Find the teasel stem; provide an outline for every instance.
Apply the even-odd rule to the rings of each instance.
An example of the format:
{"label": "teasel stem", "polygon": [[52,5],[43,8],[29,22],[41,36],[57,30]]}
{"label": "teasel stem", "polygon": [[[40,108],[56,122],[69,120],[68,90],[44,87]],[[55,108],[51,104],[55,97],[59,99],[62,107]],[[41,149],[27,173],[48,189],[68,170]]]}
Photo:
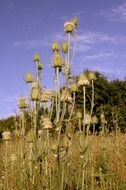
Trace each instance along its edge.
{"label": "teasel stem", "polygon": [[56,68],[56,72],[57,86],[57,104],[56,117],[57,123],[59,121],[60,111],[60,88],[59,75],[59,67]]}
{"label": "teasel stem", "polygon": [[50,121],[52,116],[54,105],[54,100],[53,98],[50,108],[50,117],[49,115],[50,119]]}
{"label": "teasel stem", "polygon": [[68,33],[68,50],[67,57],[68,55],[67,60],[67,65],[70,66],[70,35],[72,34]]}
{"label": "teasel stem", "polygon": [[72,116],[75,104],[75,91],[73,94],[73,103],[72,107],[68,121],[68,124]]}
{"label": "teasel stem", "polygon": [[66,110],[67,103],[65,102],[63,102],[63,107],[61,117],[61,121],[65,120],[64,119],[65,114]]}
{"label": "teasel stem", "polygon": [[85,116],[86,102],[85,97],[86,91],[85,93],[86,89],[84,85],[83,88],[83,133],[85,129]]}
{"label": "teasel stem", "polygon": [[33,169],[32,167],[33,155],[32,148],[33,150],[33,143],[31,141],[29,145],[30,153],[30,161],[29,165],[30,173],[30,178],[32,182]]}
{"label": "teasel stem", "polygon": [[78,122],[79,129],[80,135],[82,131],[81,130],[81,125],[82,123],[80,118],[79,117]]}
{"label": "teasel stem", "polygon": [[6,175],[6,189],[8,190],[8,167],[7,169],[8,165],[8,141],[6,139],[6,153],[5,158],[6,160],[5,161]]}
{"label": "teasel stem", "polygon": [[75,54],[76,48],[76,41],[77,43],[76,34],[76,28],[75,31],[74,36],[74,40],[73,53],[71,58],[70,67],[72,65]]}
{"label": "teasel stem", "polygon": [[62,165],[62,170],[61,183],[61,190],[64,190],[64,162]]}
{"label": "teasel stem", "polygon": [[39,71],[37,66],[38,62],[39,61],[35,61],[36,67],[36,71],[37,69],[36,74],[36,79],[39,83]]}
{"label": "teasel stem", "polygon": [[34,139],[36,142],[36,137],[37,125],[37,101],[35,99],[33,102],[33,110],[34,114],[33,118],[34,128],[34,137],[35,139]]}
{"label": "teasel stem", "polygon": [[81,190],[84,190],[84,181],[85,175],[84,164],[83,162],[83,165],[82,168],[83,166],[82,171],[82,181]]}
{"label": "teasel stem", "polygon": [[24,109],[22,109],[21,112],[21,117],[22,129],[22,135],[24,139],[25,133],[25,122]]}
{"label": "teasel stem", "polygon": [[94,104],[94,81],[92,79],[91,83],[92,87],[92,95],[91,108],[90,117],[92,117],[93,110]]}

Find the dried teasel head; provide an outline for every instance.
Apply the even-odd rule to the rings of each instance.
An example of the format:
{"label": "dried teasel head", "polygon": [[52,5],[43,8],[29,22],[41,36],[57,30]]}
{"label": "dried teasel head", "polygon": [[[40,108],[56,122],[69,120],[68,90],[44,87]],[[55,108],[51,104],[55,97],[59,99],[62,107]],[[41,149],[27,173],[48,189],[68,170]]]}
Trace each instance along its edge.
{"label": "dried teasel head", "polygon": [[64,51],[64,54],[67,54],[68,52],[68,42],[67,41],[63,41],[62,43],[62,47],[61,45],[62,49],[63,53]]}
{"label": "dried teasel head", "polygon": [[59,52],[60,48],[59,44],[57,44],[59,43],[55,41],[54,43],[53,41],[51,48],[53,52]]}
{"label": "dried teasel head", "polygon": [[44,103],[48,102],[49,98],[50,98],[51,94],[50,90],[43,90],[45,91],[41,91],[39,98],[40,103],[41,102],[46,102]]}
{"label": "dried teasel head", "polygon": [[37,64],[37,69],[40,70],[44,69],[43,68],[42,64],[40,63]]}
{"label": "dried teasel head", "polygon": [[63,102],[72,103],[72,99],[70,91],[67,89],[68,90],[64,89],[66,90],[62,90],[60,98],[60,101]]}
{"label": "dried teasel head", "polygon": [[97,124],[98,123],[98,119],[97,116],[93,115],[95,116],[92,116],[91,123],[93,124]]}
{"label": "dried teasel head", "polygon": [[84,123],[87,125],[89,125],[91,123],[91,119],[90,114],[86,113],[85,115],[85,119]]}
{"label": "dried teasel head", "polygon": [[39,82],[38,81],[34,81],[32,84],[31,95],[31,100],[33,101],[37,100],[35,101],[39,100],[40,90]]}
{"label": "dried teasel head", "polygon": [[25,75],[25,79],[26,83],[32,83],[32,76],[30,72],[27,72]]}
{"label": "dried teasel head", "polygon": [[89,81],[96,80],[96,74],[95,73],[90,71],[90,72],[87,73],[87,78],[88,76]]}
{"label": "dried teasel head", "polygon": [[45,129],[49,130],[47,129],[52,129],[53,127],[52,123],[49,117],[43,117],[42,115],[41,119],[41,123],[43,127],[43,129],[47,130]]}
{"label": "dried teasel head", "polygon": [[55,53],[53,57],[53,66],[54,68],[58,68],[61,69],[63,65],[63,60],[60,54],[59,53]]}
{"label": "dried teasel head", "polygon": [[56,96],[56,91],[52,91],[51,93],[51,97],[54,99]]}
{"label": "dried teasel head", "polygon": [[20,97],[18,100],[18,105],[19,109],[26,109],[27,107],[26,99],[24,97]]}
{"label": "dried teasel head", "polygon": [[77,111],[76,114],[76,118],[78,119],[82,119],[83,115],[82,117],[82,112],[81,111]]}
{"label": "dried teasel head", "polygon": [[77,27],[78,25],[78,19],[75,15],[75,17],[73,17],[72,21],[75,26]]}
{"label": "dried teasel head", "polygon": [[63,69],[62,70],[63,74],[67,77],[69,77],[70,73],[70,66],[68,65],[64,65]]}
{"label": "dried teasel head", "polygon": [[71,90],[73,93],[77,92],[78,88],[78,87],[76,83],[72,83],[71,86]]}
{"label": "dried teasel head", "polygon": [[4,141],[10,141],[11,139],[11,132],[10,131],[6,131],[2,133],[2,137]]}
{"label": "dried teasel head", "polygon": [[90,82],[86,76],[82,73],[79,75],[78,81],[77,85],[78,83],[78,86],[87,86],[91,83]]}
{"label": "dried teasel head", "polygon": [[33,58],[33,59],[35,63],[39,63],[40,62],[40,58],[38,53],[36,53]]}
{"label": "dried teasel head", "polygon": [[65,32],[68,33],[72,33],[75,29],[75,24],[72,22],[65,22],[64,27]]}

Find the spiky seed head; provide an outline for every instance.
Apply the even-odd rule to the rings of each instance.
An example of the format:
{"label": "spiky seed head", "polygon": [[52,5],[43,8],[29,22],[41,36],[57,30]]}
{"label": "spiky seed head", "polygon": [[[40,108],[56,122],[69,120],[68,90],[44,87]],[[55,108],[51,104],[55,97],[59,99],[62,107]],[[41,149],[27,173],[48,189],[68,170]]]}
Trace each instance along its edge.
{"label": "spiky seed head", "polygon": [[77,82],[78,86],[87,86],[91,83],[90,82],[86,76],[82,73],[79,75],[78,84]]}
{"label": "spiky seed head", "polygon": [[78,25],[78,18],[75,16],[72,20],[72,21],[77,28]]}
{"label": "spiky seed head", "polygon": [[56,42],[53,42],[51,47],[53,52],[58,52],[60,50],[60,46],[59,46],[58,42],[54,41]]}
{"label": "spiky seed head", "polygon": [[81,111],[77,111],[76,114],[76,118],[78,119],[82,119],[82,112]]}
{"label": "spiky seed head", "polygon": [[53,67],[56,68],[60,68],[60,70],[63,64],[63,61],[61,56],[59,55],[61,54],[56,53],[55,55],[54,53],[53,60]]}
{"label": "spiky seed head", "polygon": [[51,92],[48,90],[44,90],[46,91],[41,91],[40,93],[40,97],[39,98],[40,102],[48,102],[49,99],[51,95]]}
{"label": "spiky seed head", "polygon": [[6,131],[2,133],[2,137],[4,141],[10,141],[11,139],[11,132],[10,131]]}
{"label": "spiky seed head", "polygon": [[66,41],[65,40],[62,44],[62,50],[66,55],[68,52],[68,42]]}
{"label": "spiky seed head", "polygon": [[38,53],[35,54],[33,59],[35,63],[38,62],[39,63],[40,62],[40,58]]}
{"label": "spiky seed head", "polygon": [[40,63],[37,64],[37,69],[40,70],[44,69],[43,68],[42,64]]}
{"label": "spiky seed head", "polygon": [[31,100],[33,101],[37,100],[35,101],[39,100],[40,90],[39,86],[35,86],[37,87],[33,86],[31,90]]}
{"label": "spiky seed head", "polygon": [[70,66],[65,65],[63,68],[63,74],[68,77],[70,74]]}
{"label": "spiky seed head", "polygon": [[92,124],[97,124],[98,123],[98,119],[95,115],[92,117],[92,121],[91,119]]}
{"label": "spiky seed head", "polygon": [[77,92],[78,88],[77,89],[77,84],[76,83],[72,83],[71,85],[71,89],[73,93]]}
{"label": "spiky seed head", "polygon": [[52,129],[53,127],[52,122],[51,122],[49,117],[42,117],[41,120],[43,128],[44,129]]}
{"label": "spiky seed head", "polygon": [[85,115],[85,119],[84,123],[88,125],[91,123],[91,119],[90,114],[86,113]]}
{"label": "spiky seed head", "polygon": [[25,75],[25,79],[26,83],[32,83],[32,77],[31,73],[27,72]]}
{"label": "spiky seed head", "polygon": [[60,101],[63,102],[71,103],[72,101],[72,99],[71,94],[69,90],[62,90],[61,94]]}
{"label": "spiky seed head", "polygon": [[88,72],[87,78],[88,76],[89,81],[96,80],[96,76],[94,72]]}
{"label": "spiky seed head", "polygon": [[65,32],[67,33],[71,33],[75,30],[75,26],[73,22],[65,22],[64,27]]}
{"label": "spiky seed head", "polygon": [[51,97],[54,98],[56,97],[56,91],[52,91],[51,93]]}
{"label": "spiky seed head", "polygon": [[23,97],[22,97],[18,99],[18,105],[19,109],[23,109],[27,108],[27,106],[26,99]]}

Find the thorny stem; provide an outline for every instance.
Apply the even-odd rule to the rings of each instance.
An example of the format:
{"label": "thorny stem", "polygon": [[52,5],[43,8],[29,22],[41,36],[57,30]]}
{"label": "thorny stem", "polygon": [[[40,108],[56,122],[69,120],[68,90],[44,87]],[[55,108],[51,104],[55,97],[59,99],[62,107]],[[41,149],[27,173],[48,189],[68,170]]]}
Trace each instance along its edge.
{"label": "thorny stem", "polygon": [[85,129],[85,108],[86,110],[85,106],[86,108],[85,101],[86,101],[85,98],[85,86],[83,86],[83,133]]}
{"label": "thorny stem", "polygon": [[72,64],[75,53],[76,47],[76,40],[77,42],[76,35],[76,28],[75,30],[74,38],[74,42],[73,53],[71,58],[70,67]]}
{"label": "thorny stem", "polygon": [[73,94],[73,103],[72,107],[68,121],[68,124],[72,116],[75,104],[75,91]]}
{"label": "thorny stem", "polygon": [[94,83],[92,79],[91,83],[92,81],[92,97],[91,108],[90,117],[92,117],[93,110],[94,104]]}
{"label": "thorny stem", "polygon": [[68,52],[67,56],[68,54],[67,61],[67,65],[70,66],[70,33],[68,33]]}
{"label": "thorny stem", "polygon": [[60,88],[59,75],[59,69],[57,66],[56,70],[56,74],[57,86],[57,104],[56,117],[56,121],[58,122],[59,121],[60,111]]}

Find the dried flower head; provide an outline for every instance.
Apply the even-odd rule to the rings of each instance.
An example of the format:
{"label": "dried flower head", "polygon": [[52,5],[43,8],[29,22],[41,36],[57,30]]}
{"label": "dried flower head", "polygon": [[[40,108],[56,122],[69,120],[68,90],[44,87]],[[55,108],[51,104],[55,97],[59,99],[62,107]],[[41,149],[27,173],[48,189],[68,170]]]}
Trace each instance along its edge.
{"label": "dried flower head", "polygon": [[27,106],[26,99],[23,97],[22,97],[18,99],[18,105],[19,109],[23,109],[27,108]]}
{"label": "dried flower head", "polygon": [[83,73],[79,75],[78,81],[77,85],[78,83],[78,86],[86,86],[90,84],[90,83],[87,77],[83,74]]}
{"label": "dried flower head", "polygon": [[27,72],[25,75],[25,79],[26,83],[32,83],[32,77],[31,73]]}
{"label": "dried flower head", "polygon": [[51,47],[53,52],[58,52],[60,48],[58,42],[54,41],[56,42],[53,42],[52,47]]}
{"label": "dried flower head", "polygon": [[3,140],[6,141],[10,141],[11,139],[11,132],[10,131],[6,131],[2,133]]}
{"label": "dried flower head", "polygon": [[64,27],[65,32],[68,33],[72,33],[75,29],[75,24],[72,22],[65,22]]}
{"label": "dried flower head", "polygon": [[61,48],[62,46],[62,50],[65,54],[68,53],[68,43],[69,42],[65,41],[63,42]]}
{"label": "dried flower head", "polygon": [[35,54],[33,59],[35,63],[38,62],[39,63],[40,62],[40,58],[38,53]]}
{"label": "dried flower head", "polygon": [[56,68],[60,68],[60,70],[63,65],[63,60],[60,54],[59,53],[55,53],[53,57],[53,67]]}
{"label": "dried flower head", "polygon": [[78,18],[75,16],[72,20],[72,21],[77,28],[78,25]]}

